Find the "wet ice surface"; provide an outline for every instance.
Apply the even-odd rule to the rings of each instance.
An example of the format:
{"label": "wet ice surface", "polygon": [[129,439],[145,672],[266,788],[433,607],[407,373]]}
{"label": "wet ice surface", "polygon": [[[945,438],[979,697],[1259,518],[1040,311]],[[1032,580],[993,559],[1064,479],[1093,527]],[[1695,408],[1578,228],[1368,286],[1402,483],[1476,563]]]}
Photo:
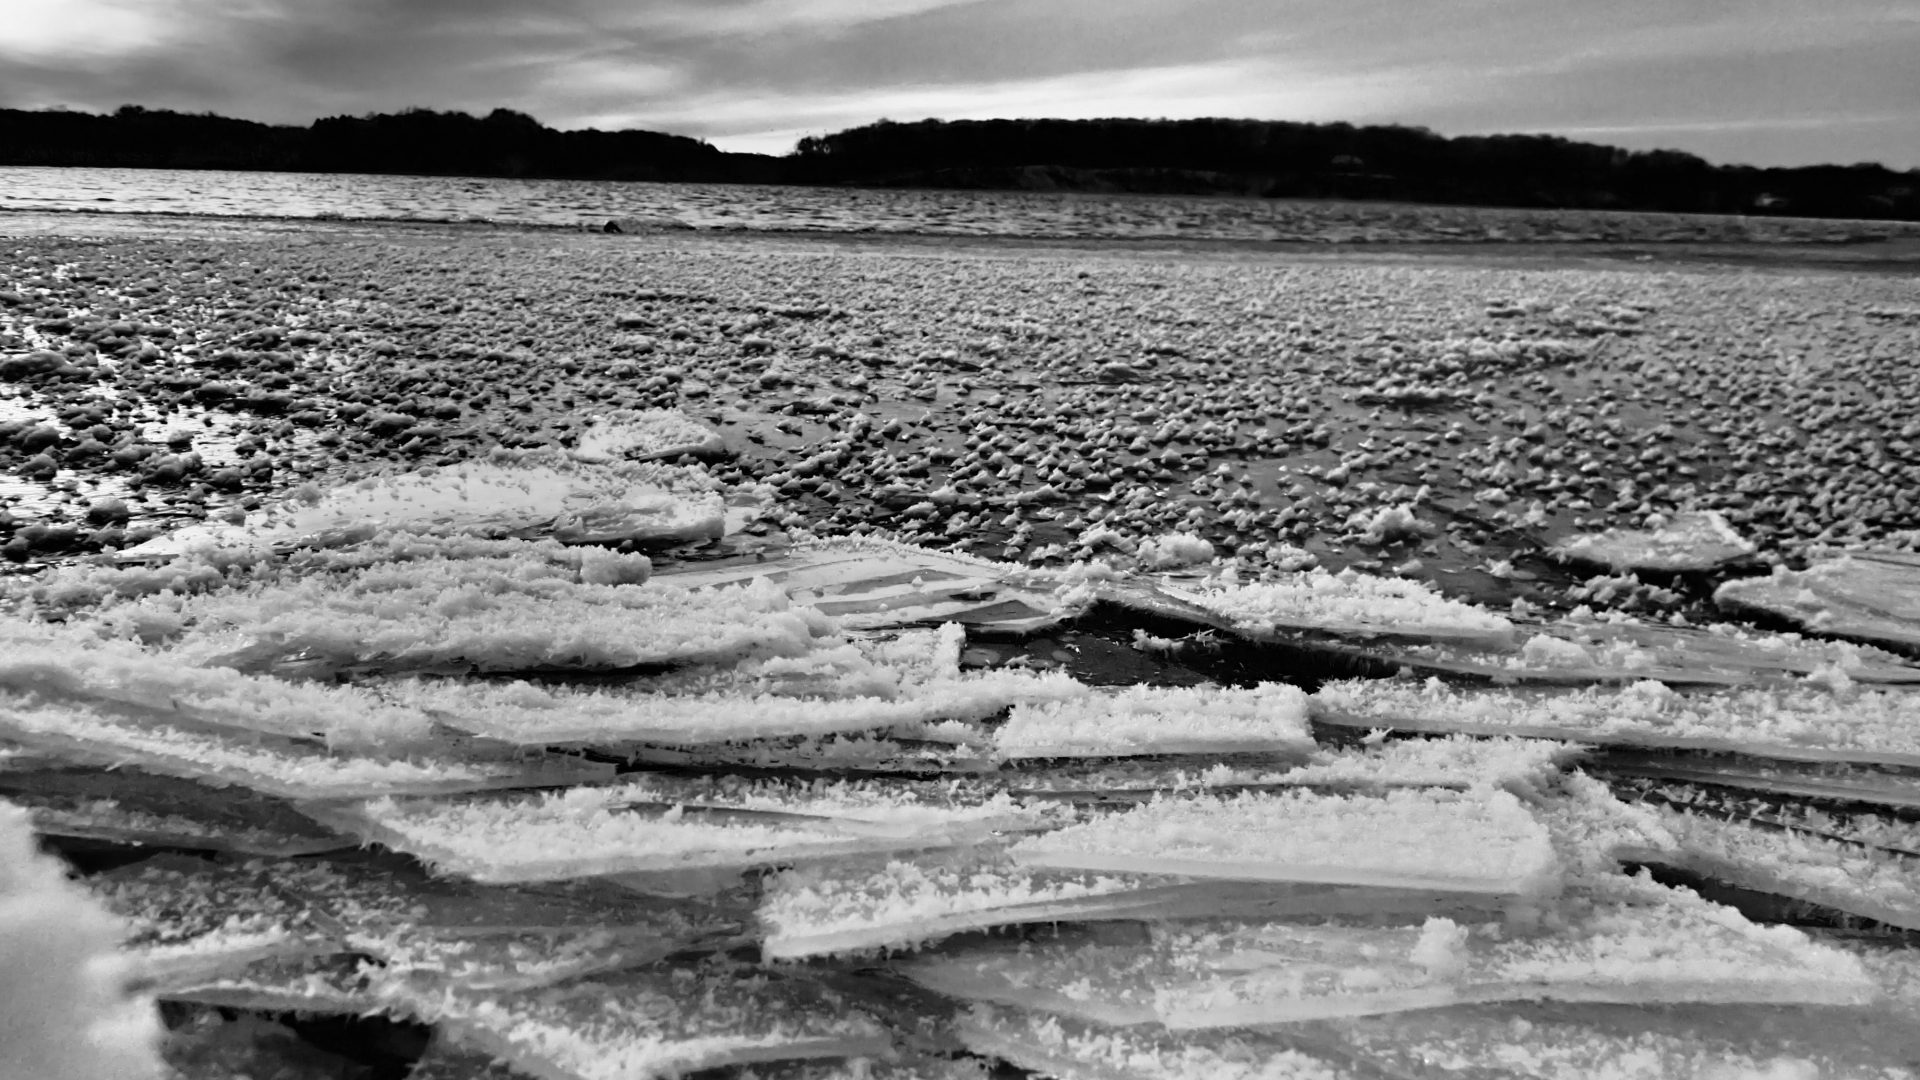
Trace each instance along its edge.
{"label": "wet ice surface", "polygon": [[[22,482],[5,525],[18,560],[0,666],[0,789],[146,926],[143,985],[176,1004],[175,1062],[231,1053],[260,1073],[327,1040],[297,1014],[397,1016],[370,1067],[503,1055],[500,1076],[602,1077],[785,1060],[781,1075],[865,1075],[839,1058],[898,1053],[872,1075],[962,1075],[997,1060],[1069,1075],[1090,1059],[1135,1075],[1187,1075],[1225,1063],[1302,1071],[1444,1053],[1466,1070],[1872,1075],[1909,1061],[1915,880],[1914,662],[1868,645],[1733,626],[1711,596],[1725,570],[1583,577],[1547,554],[1556,541],[1714,508],[1767,559],[1796,565],[1830,542],[1910,547],[1911,279],[1885,276],[1176,252],[368,229],[234,230],[199,238],[12,240],[1,361],[57,347],[13,383],[25,419],[0,442],[7,470],[47,454],[54,478]],[[699,498],[699,536],[568,533],[571,509],[544,487],[486,507],[500,448],[566,469],[623,469]],[[78,534],[98,483],[124,484],[134,527],[200,516],[241,543],[97,565],[80,556],[127,539]],[[722,435],[719,456],[640,464],[656,441],[593,424],[672,408]],[[234,431],[234,463],[161,470],[147,415]],[[282,924],[203,932],[236,881],[274,883]],[[317,867],[355,875],[364,888],[309,888]],[[1844,600],[1848,578],[1804,582]],[[133,762],[143,782],[104,785]]]}

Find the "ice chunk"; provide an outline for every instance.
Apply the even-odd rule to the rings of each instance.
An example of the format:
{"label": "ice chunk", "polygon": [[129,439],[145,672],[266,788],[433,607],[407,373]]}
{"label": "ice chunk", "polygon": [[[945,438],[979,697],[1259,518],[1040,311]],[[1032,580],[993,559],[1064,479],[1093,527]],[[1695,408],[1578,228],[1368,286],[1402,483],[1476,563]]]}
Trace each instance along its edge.
{"label": "ice chunk", "polygon": [[1894,926],[1920,931],[1920,856],[1822,835],[1807,828],[1780,828],[1670,810],[1662,812],[1661,822],[1678,840],[1678,848],[1660,861],[1724,883],[1839,910]]}
{"label": "ice chunk", "polygon": [[1172,1034],[1134,1028],[1113,1028],[1018,1010],[978,1006],[957,1019],[956,1032],[963,1044],[975,1053],[997,1057],[1025,1070],[1066,1080],[1187,1080],[1198,1076],[1226,1080],[1345,1080],[1371,1074],[1352,1070],[1339,1063],[1253,1032],[1221,1037],[1190,1033]]}
{"label": "ice chunk", "polygon": [[1016,807],[1004,794],[964,800],[950,784],[915,788],[898,783],[766,784],[643,777],[618,785],[512,798],[386,799],[314,809],[326,822],[481,881],[514,882],[639,872],[767,866],[854,855],[982,843],[1002,830],[1045,827],[1048,816]]}
{"label": "ice chunk", "polygon": [[177,647],[190,658],[239,668],[316,676],[342,671],[474,670],[496,672],[572,669],[599,670],[741,658],[754,653],[793,656],[807,653],[832,627],[818,612],[792,605],[783,593],[766,585],[694,592],[655,582],[640,586],[581,584],[541,563],[501,559],[435,559],[180,599],[171,606],[191,627]]}
{"label": "ice chunk", "polygon": [[1920,647],[1920,554],[1860,551],[1810,564],[1805,571],[1778,570],[1771,576],[1726,581],[1715,591],[1714,602],[1723,608],[1759,611],[1797,623],[1810,631],[1910,649]]}
{"label": "ice chunk", "polygon": [[1010,789],[1026,797],[1105,803],[1147,800],[1159,793],[1206,792],[1217,794],[1309,788],[1356,792],[1376,792],[1399,787],[1466,788],[1474,786],[1501,787],[1520,793],[1551,783],[1583,751],[1569,744],[1535,739],[1456,737],[1364,740],[1357,746],[1318,751],[1300,763],[1223,758],[1206,767],[1185,760],[1134,760],[1023,769],[1006,777]]}
{"label": "ice chunk", "polygon": [[108,770],[47,766],[31,769],[0,769],[0,794],[28,810],[39,835],[144,847],[270,855],[306,855],[353,846],[355,842],[315,823],[284,802],[238,787],[216,788],[178,778],[154,775],[126,767]]}
{"label": "ice chunk", "polygon": [[423,989],[453,985],[473,989],[526,988],[650,963],[674,952],[740,945],[740,923],[713,906],[695,907],[659,900],[638,908],[624,891],[603,885],[551,886],[535,890],[435,880],[396,860],[271,861],[225,864],[163,856],[97,877],[95,887],[112,907],[132,919],[146,979],[164,988],[204,985],[245,972],[260,960],[350,953],[378,958],[377,986],[390,994],[396,982]]}
{"label": "ice chunk", "polygon": [[105,703],[136,708],[177,723],[316,739],[337,747],[392,747],[426,739],[432,723],[422,711],[394,704],[357,687],[294,683],[183,663],[178,657],[129,642],[109,640],[0,615],[0,695],[30,694],[44,700]]}
{"label": "ice chunk", "polygon": [[1265,633],[1283,630],[1311,630],[1362,637],[1380,635],[1445,640],[1506,643],[1514,626],[1504,617],[1464,603],[1446,599],[1422,583],[1406,579],[1366,576],[1348,570],[1337,574],[1317,569],[1288,575],[1276,581],[1224,586],[1189,592],[1167,587],[1168,594],[1223,616],[1245,632]]}
{"label": "ice chunk", "polygon": [[1740,536],[1717,510],[1674,514],[1661,527],[1638,530],[1609,529],[1600,533],[1573,536],[1549,549],[1549,554],[1562,559],[1601,565],[1619,572],[1643,570],[1667,573],[1709,570],[1755,553],[1754,544]]}
{"label": "ice chunk", "polygon": [[1779,802],[1779,796],[1893,808],[1920,808],[1920,775],[1901,767],[1818,761],[1811,762],[1710,752],[1618,749],[1592,755],[1588,768],[1617,787],[1643,789],[1649,784],[1703,790],[1696,785],[1713,785],[1715,790],[1741,793],[1750,804],[1755,793]]}
{"label": "ice chunk", "polygon": [[735,585],[763,577],[850,628],[867,629],[941,622],[987,625],[1005,631],[1029,631],[1056,624],[1073,614],[1052,592],[1058,584],[1050,577],[1015,566],[865,536],[805,542],[773,558],[675,569],[663,572],[662,578],[689,589]]}
{"label": "ice chunk", "polygon": [[126,707],[49,703],[31,697],[9,699],[0,714],[0,734],[77,764],[133,764],[148,772],[219,784],[239,784],[265,794],[297,799],[354,798],[379,794],[443,792],[536,786],[593,779],[610,774],[613,768],[559,755],[527,754],[519,758],[447,754],[394,757],[337,753],[297,740],[174,726],[148,712]]}
{"label": "ice chunk", "polygon": [[709,967],[648,970],[571,983],[562,989],[514,993],[451,992],[410,1003],[458,1043],[494,1055],[534,1075],[555,1080],[627,1080],[671,1077],[730,1065],[887,1054],[892,1042],[885,1028],[862,1013],[847,1011],[835,995],[807,981],[715,965]]}
{"label": "ice chunk", "polygon": [[724,451],[724,441],[718,432],[676,409],[645,410],[618,410],[594,418],[586,431],[581,434],[572,455],[575,460],[589,462],[666,460],[688,455],[705,458],[717,456]]}
{"label": "ice chunk", "polygon": [[1459,925],[1387,926],[1356,921],[1155,925],[1146,942],[1085,938],[1021,945],[995,944],[899,961],[897,968],[923,986],[966,999],[1047,1011],[1100,1024],[1162,1023],[1174,1031],[1248,1027],[1498,1001],[1693,1002],[1860,1004],[1876,999],[1879,988],[1854,957],[1810,941],[1795,929],[1755,926],[1733,911],[1684,893],[1624,879],[1618,887],[1565,904],[1544,933],[1518,934],[1502,922]]}
{"label": "ice chunk", "polygon": [[155,989],[169,1001],[256,1012],[288,1012],[309,1015],[370,1016],[399,1011],[373,991],[370,981],[375,967],[364,958],[347,952],[302,958],[278,957],[259,960],[234,970],[221,970],[193,973],[182,971]]}
{"label": "ice chunk", "polygon": [[1275,783],[1360,790],[1421,786],[1461,789],[1481,784],[1520,792],[1547,784],[1580,756],[1580,749],[1565,742],[1505,737],[1479,738],[1455,735],[1441,738],[1395,739],[1321,755],[1274,778]]}
{"label": "ice chunk", "polygon": [[1541,1080],[1575,1077],[1604,1077],[1608,1080],[1667,1080],[1678,1076],[1733,1080],[1805,1080],[1846,1077],[1858,1080],[1903,1074],[1919,1046],[1909,1030],[1864,1010],[1753,1005],[1673,1006],[1651,1009],[1619,1005],[1558,1003],[1461,1007],[1312,1023],[1291,1030],[1314,1045],[1371,1063],[1388,1075],[1497,1076]]}
{"label": "ice chunk", "polygon": [[141,560],[164,559],[193,551],[260,552],[297,547],[328,547],[364,540],[384,532],[455,533],[483,536],[549,536],[566,542],[671,544],[719,538],[723,530],[724,504],[717,484],[700,471],[648,464],[599,464],[570,461],[556,452],[498,452],[485,459],[397,475],[364,479],[311,498],[293,500],[252,513],[244,524],[193,526],[126,550],[122,558]]}
{"label": "ice chunk", "polygon": [[1327,683],[1312,698],[1313,717],[1318,721],[1353,728],[1523,736],[1602,745],[1719,750],[1788,759],[1920,765],[1920,695],[1898,691],[1862,691],[1843,700],[1822,689],[1749,689],[1712,693],[1681,693],[1650,679],[1623,687],[1552,691],[1454,687],[1431,677],[1426,680],[1352,680]]}
{"label": "ice chunk", "polygon": [[757,739],[898,730],[904,733],[942,721],[975,721],[1018,703],[1070,699],[1087,694],[1087,687],[1062,674],[1003,670],[962,674],[946,653],[958,654],[944,632],[921,631],[921,639],[934,639],[942,655],[936,659],[912,647],[883,642],[856,650],[850,645],[816,649],[800,656],[748,661],[725,668],[698,668],[609,688],[440,680],[391,684],[393,699],[433,712],[460,729],[511,743],[547,745],[569,743],[603,746],[636,743],[689,747]]}
{"label": "ice chunk", "polygon": [[1067,921],[1241,917],[1269,918],[1344,915],[1381,916],[1472,909],[1459,895],[1293,883],[1236,882],[1157,875],[1106,874],[1046,871],[1019,866],[997,850],[931,852],[906,859],[831,862],[787,870],[765,881],[759,915],[765,934],[762,953],[771,958],[791,958],[914,945],[967,931],[999,926]]}
{"label": "ice chunk", "polygon": [[1522,896],[1552,888],[1558,865],[1545,828],[1509,793],[1484,788],[1461,792],[1412,789],[1371,796],[1323,795],[1305,791],[1175,796],[1018,842],[1011,850],[1023,864],[1046,868],[1178,874],[1227,879],[1332,883]]}
{"label": "ice chunk", "polygon": [[1366,655],[1423,671],[1486,677],[1496,681],[1569,684],[1645,680],[1699,686],[1793,685],[1819,673],[1839,671],[1858,683],[1920,685],[1920,667],[1882,650],[1852,643],[1808,640],[1797,634],[1759,633],[1724,624],[1703,628],[1645,624],[1623,617],[1606,621],[1571,620],[1523,627],[1528,636],[1517,645],[1496,646],[1443,643],[1413,645],[1396,650],[1376,649]]}
{"label": "ice chunk", "polygon": [[1066,701],[1015,705],[1008,720],[995,735],[995,749],[1008,758],[1111,757],[1151,754],[1273,753],[1305,755],[1315,746],[1307,730],[1307,698],[1299,689],[1284,684],[1263,683],[1251,688],[1181,687],[1134,687]]}

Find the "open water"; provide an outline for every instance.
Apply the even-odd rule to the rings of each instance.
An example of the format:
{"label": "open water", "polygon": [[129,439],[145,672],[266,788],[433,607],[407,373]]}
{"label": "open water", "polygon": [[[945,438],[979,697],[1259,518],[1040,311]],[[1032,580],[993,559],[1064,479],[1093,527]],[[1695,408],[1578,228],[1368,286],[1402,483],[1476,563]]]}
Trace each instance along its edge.
{"label": "open water", "polygon": [[1189,239],[1339,243],[1363,242],[1859,240],[1920,233],[1920,227],[1891,223],[1807,221],[1803,219],[1419,206],[1404,204],[1274,200],[1242,197],[860,188],[66,167],[0,167],[0,227],[8,210],[370,221],[475,222],[560,228],[599,228],[611,219],[633,217],[658,225],[714,230],[1137,239]]}

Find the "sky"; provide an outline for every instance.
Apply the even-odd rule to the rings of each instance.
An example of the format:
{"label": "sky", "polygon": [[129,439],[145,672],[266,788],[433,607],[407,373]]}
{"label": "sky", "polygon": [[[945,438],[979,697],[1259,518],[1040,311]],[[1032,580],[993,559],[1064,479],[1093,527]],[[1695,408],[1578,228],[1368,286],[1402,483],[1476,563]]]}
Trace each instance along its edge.
{"label": "sky", "polygon": [[0,0],[0,107],[111,110],[124,103],[303,125],[320,116],[396,111],[413,106],[484,113],[499,105],[528,113],[554,128],[657,129],[706,139],[723,149],[786,153],[798,139],[875,121],[1004,117],[1205,116],[1422,125],[1446,135],[1539,131],[1638,149],[1679,148],[1721,163],[1788,165],[1874,161],[1899,169],[1920,167],[1920,0]]}

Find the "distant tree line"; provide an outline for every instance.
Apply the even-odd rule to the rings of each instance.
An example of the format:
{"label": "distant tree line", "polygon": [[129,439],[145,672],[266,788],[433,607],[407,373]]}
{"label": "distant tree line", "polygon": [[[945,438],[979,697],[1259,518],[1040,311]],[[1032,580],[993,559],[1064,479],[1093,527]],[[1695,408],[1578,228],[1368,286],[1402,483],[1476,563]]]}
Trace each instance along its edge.
{"label": "distant tree line", "polygon": [[520,112],[498,108],[483,117],[424,109],[320,119],[304,128],[126,105],[108,116],[64,110],[0,110],[0,163],[483,176],[1122,191],[1377,199],[1501,206],[1624,209],[1920,220],[1920,169],[1900,172],[1875,164],[1774,168],[1719,166],[1677,150],[1633,151],[1546,135],[1442,136],[1424,128],[1220,119],[886,121],[805,139],[787,156],[726,153],[699,139],[648,131],[557,131]]}
{"label": "distant tree line", "polygon": [[975,186],[1047,185],[1112,187],[1121,190],[1222,190],[1276,197],[1340,197],[1527,207],[1627,209],[1920,220],[1920,170],[1898,172],[1877,164],[1783,168],[1716,166],[1694,155],[1669,150],[1633,151],[1546,135],[1442,136],[1424,128],[1245,120],[1045,120],[885,121],[801,141],[791,159],[791,174],[819,182]]}
{"label": "distant tree line", "polygon": [[774,178],[777,159],[762,155],[729,154],[695,138],[648,131],[554,130],[523,113],[501,108],[483,116],[415,108],[396,113],[327,117],[305,127],[266,124],[203,113],[190,114],[125,105],[108,116],[64,110],[33,111],[0,110],[0,165],[67,165],[516,177],[717,181]]}

